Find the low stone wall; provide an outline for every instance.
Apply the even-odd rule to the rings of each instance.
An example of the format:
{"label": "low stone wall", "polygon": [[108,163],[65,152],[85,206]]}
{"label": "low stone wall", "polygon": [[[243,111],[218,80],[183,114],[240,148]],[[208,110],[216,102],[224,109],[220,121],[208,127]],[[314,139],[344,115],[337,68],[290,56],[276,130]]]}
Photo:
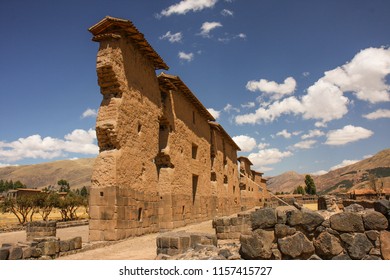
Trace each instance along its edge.
{"label": "low stone wall", "polygon": [[55,237],[56,235],[57,222],[55,221],[34,221],[36,222],[31,222],[27,223],[26,230],[26,237],[27,241],[31,241],[36,238],[51,237]]}
{"label": "low stone wall", "polygon": [[242,259],[333,259],[337,260],[348,259],[364,259],[369,260],[374,259],[390,259],[390,232],[386,230],[388,226],[387,218],[379,212],[373,210],[369,210],[358,213],[352,212],[342,212],[331,215],[328,220],[322,216],[329,216],[329,213],[316,212],[304,209],[300,210],[287,206],[274,209],[259,209],[251,214],[252,231],[248,233],[243,233],[240,237],[241,248],[240,253]]}
{"label": "low stone wall", "polygon": [[213,228],[215,229],[217,238],[222,240],[225,239],[239,239],[241,234],[247,232],[251,232],[251,212],[244,212],[240,213],[233,217],[222,217],[214,218],[212,224]]}
{"label": "low stone wall", "polygon": [[35,238],[31,241],[25,242],[21,242],[14,244],[7,243],[2,245],[0,249],[0,260],[8,260],[31,259],[53,259],[64,254],[81,249],[82,247],[82,237],[77,237],[67,240],[61,240],[55,237],[45,237],[43,238]]}
{"label": "low stone wall", "polygon": [[182,231],[180,232],[171,232],[160,234],[157,238],[157,255],[163,254],[172,256],[183,253],[190,249],[194,249],[198,246],[208,246],[210,245],[217,246],[217,238],[215,235],[202,233],[190,233]]}

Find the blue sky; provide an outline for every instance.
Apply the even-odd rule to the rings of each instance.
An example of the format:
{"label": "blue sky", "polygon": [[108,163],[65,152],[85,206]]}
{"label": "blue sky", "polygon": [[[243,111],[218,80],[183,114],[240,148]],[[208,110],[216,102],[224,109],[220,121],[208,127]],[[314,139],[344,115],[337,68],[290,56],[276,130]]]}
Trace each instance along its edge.
{"label": "blue sky", "polygon": [[95,115],[102,98],[98,88],[95,67],[98,44],[91,41],[91,34],[86,30],[107,15],[131,20],[170,67],[168,73],[178,75],[216,117],[242,149],[241,155],[249,157],[254,164],[254,168],[270,176],[291,170],[301,173],[322,173],[335,167],[354,162],[389,147],[390,89],[390,0],[325,0],[190,0],[144,1],[116,0],[20,1],[16,0],[0,2],[0,33],[2,40],[0,47],[0,93],[1,97],[0,124],[0,166],[31,164],[56,160],[96,156]]}

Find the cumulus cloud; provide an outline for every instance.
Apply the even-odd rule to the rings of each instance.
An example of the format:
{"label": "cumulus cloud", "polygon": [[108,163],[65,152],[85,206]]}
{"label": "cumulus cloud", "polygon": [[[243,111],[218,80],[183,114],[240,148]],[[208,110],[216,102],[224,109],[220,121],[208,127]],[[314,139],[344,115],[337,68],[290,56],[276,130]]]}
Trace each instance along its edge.
{"label": "cumulus cloud", "polygon": [[18,140],[11,142],[0,142],[0,161],[9,162],[13,162],[28,158],[52,159],[57,157],[64,156],[68,153],[77,153],[94,155],[98,154],[99,148],[95,143],[96,137],[96,132],[92,128],[87,131],[81,129],[77,129],[64,136],[64,139],[48,137],[43,138],[39,135],[34,135],[23,138],[19,138]]}
{"label": "cumulus cloud", "polygon": [[167,40],[172,43],[181,42],[183,37],[182,33],[180,32],[179,32],[172,34],[171,31],[168,31],[167,33],[159,37],[160,40]]}
{"label": "cumulus cloud", "polygon": [[347,166],[355,163],[359,161],[357,160],[343,160],[340,164],[334,165],[336,166],[331,167],[329,171],[331,171]]}
{"label": "cumulus cloud", "polygon": [[223,110],[228,113],[232,112],[230,111],[240,112],[240,109],[234,107],[230,104],[228,103],[224,108]]}
{"label": "cumulus cloud", "polygon": [[274,148],[270,148],[272,149],[267,149],[261,150],[258,152],[249,154],[248,159],[254,164],[254,168],[258,170],[268,171],[273,169],[268,166],[279,162],[283,160],[284,158],[292,156],[294,154],[290,151],[287,151],[283,152],[278,149]]}
{"label": "cumulus cloud", "polygon": [[257,146],[256,141],[254,138],[244,135],[240,135],[232,138],[236,144],[240,147],[242,152],[249,152],[251,151]]}
{"label": "cumulus cloud", "polygon": [[292,134],[290,133],[285,129],[281,131],[276,133],[277,136],[281,136],[287,139],[291,138]]}
{"label": "cumulus cloud", "polygon": [[217,119],[219,118],[221,112],[216,110],[212,108],[209,108],[207,109],[214,118]]}
{"label": "cumulus cloud", "polygon": [[221,27],[222,27],[222,24],[218,22],[204,22],[201,27],[201,30],[200,35],[204,37],[210,37],[210,32],[216,28]]}
{"label": "cumulus cloud", "polygon": [[[286,79],[283,84],[279,84],[265,80],[255,81],[249,81],[246,86],[248,90],[255,91],[259,91],[270,94],[271,102],[262,103],[260,107],[253,113],[236,116],[235,120],[237,124],[251,124],[263,122],[271,122],[280,116],[290,114],[297,115],[301,115],[303,119],[316,119],[315,127],[326,127],[327,123],[333,120],[340,119],[348,113],[348,106],[351,102],[344,94],[352,91],[358,99],[374,103],[390,101],[390,87],[386,83],[386,76],[390,74],[390,48],[369,48],[359,52],[351,61],[341,66],[329,71],[325,72],[323,77],[322,77],[307,89],[307,93],[300,98],[293,96],[285,98],[293,88],[294,83]],[[385,111],[380,111],[376,114],[364,116],[371,118],[389,114]]]}
{"label": "cumulus cloud", "polygon": [[390,74],[390,48],[368,48],[361,51],[348,63],[329,71],[327,71],[322,79],[329,83],[338,86],[342,92],[353,92],[358,99],[374,103],[390,101],[390,86],[386,84],[386,76]]}
{"label": "cumulus cloud", "polygon": [[374,133],[370,130],[366,129],[362,127],[356,127],[351,125],[347,125],[341,129],[333,130],[327,133],[327,139],[325,143],[325,144],[330,145],[342,145],[371,137]]}
{"label": "cumulus cloud", "polygon": [[277,100],[283,98],[284,96],[292,94],[295,90],[296,86],[296,82],[294,78],[290,77],[287,77],[282,84],[279,84],[273,81],[269,81],[265,79],[261,79],[258,81],[248,81],[246,87],[248,90],[253,92],[258,91],[269,94],[271,99],[273,100]]}
{"label": "cumulus cloud", "polygon": [[306,139],[318,137],[325,135],[325,133],[320,130],[316,129],[314,130],[310,130],[308,133],[301,136],[301,139]]}
{"label": "cumulus cloud", "polygon": [[270,144],[268,143],[260,143],[259,142],[258,147],[260,150],[265,149],[265,148],[270,146]]}
{"label": "cumulus cloud", "polygon": [[378,109],[377,111],[364,115],[363,116],[363,117],[371,120],[375,120],[381,118],[390,118],[390,110],[386,109]]}
{"label": "cumulus cloud", "polygon": [[193,60],[194,58],[194,54],[192,53],[186,53],[182,51],[180,51],[178,55],[178,56],[182,61],[186,61],[189,62]]}
{"label": "cumulus cloud", "polygon": [[317,141],[315,140],[306,140],[299,142],[293,145],[295,146],[292,147],[299,149],[310,149],[312,148],[314,144],[316,144]]}
{"label": "cumulus cloud", "polygon": [[165,9],[161,11],[161,12],[158,16],[160,17],[165,16],[167,17],[175,14],[184,15],[191,11],[195,12],[214,7],[218,0],[183,0],[178,3],[173,5],[172,5]]}
{"label": "cumulus cloud", "polygon": [[97,110],[95,109],[91,109],[89,108],[85,111],[84,111],[81,117],[82,118],[92,117],[92,118],[97,116]]}

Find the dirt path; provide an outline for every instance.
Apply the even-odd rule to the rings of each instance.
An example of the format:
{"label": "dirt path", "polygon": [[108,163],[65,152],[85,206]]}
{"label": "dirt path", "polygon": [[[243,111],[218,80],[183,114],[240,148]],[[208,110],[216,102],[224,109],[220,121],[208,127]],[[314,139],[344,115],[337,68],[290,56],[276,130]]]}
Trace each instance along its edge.
{"label": "dirt path", "polygon": [[[138,237],[130,238],[118,243],[101,248],[86,251],[71,255],[58,258],[60,260],[153,260],[156,256],[156,240],[158,233]],[[215,233],[211,221],[208,221],[197,224],[191,225],[185,227],[174,229],[175,232],[184,230],[190,232],[194,232]]]}
{"label": "dirt path", "polygon": [[[100,248],[88,250],[87,251],[57,258],[61,260],[150,260],[156,258],[156,239],[158,233],[151,234],[127,239],[118,243]],[[81,236],[84,244],[88,242],[88,226],[78,226],[69,228],[57,229],[57,237],[63,240],[72,238],[77,236]],[[180,231],[212,233],[215,233],[211,220],[202,223],[190,225],[185,227],[174,229],[175,232]],[[26,240],[26,235],[25,231],[17,231],[13,232],[0,233],[0,244],[7,243],[15,243]]]}

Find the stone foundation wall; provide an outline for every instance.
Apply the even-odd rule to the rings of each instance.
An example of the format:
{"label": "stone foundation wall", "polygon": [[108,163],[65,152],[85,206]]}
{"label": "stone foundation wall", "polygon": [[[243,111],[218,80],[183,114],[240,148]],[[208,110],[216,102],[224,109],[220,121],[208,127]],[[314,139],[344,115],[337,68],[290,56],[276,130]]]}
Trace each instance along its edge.
{"label": "stone foundation wall", "polygon": [[55,237],[56,235],[57,222],[55,221],[37,221],[33,222],[29,222],[26,227],[26,237],[27,241],[31,241],[36,238],[51,237]]}
{"label": "stone foundation wall", "polygon": [[171,232],[162,234],[157,237],[157,255],[161,254],[170,255],[170,256],[180,254],[185,252],[191,248],[194,249],[199,246],[208,246],[210,245],[217,246],[217,237],[211,234],[197,233],[189,233],[184,231],[182,232]]}
{"label": "stone foundation wall", "polygon": [[240,213],[233,217],[218,217],[213,219],[212,225],[216,232],[217,238],[222,240],[227,239],[239,239],[242,233],[249,232],[251,231],[251,212],[244,212]]}
{"label": "stone foundation wall", "polygon": [[328,220],[322,216],[329,216],[329,213],[317,212],[303,209],[299,210],[293,207],[285,207],[259,209],[251,214],[252,231],[248,233],[243,233],[240,237],[241,246],[240,251],[241,258],[246,259],[324,259],[343,260],[356,259],[373,260],[390,259],[390,232],[386,230],[388,226],[387,218],[379,212],[372,210],[366,210],[358,213],[354,212],[342,212],[331,215]]}
{"label": "stone foundation wall", "polygon": [[25,242],[21,242],[14,244],[8,243],[2,244],[2,247],[0,249],[0,260],[9,260],[32,259],[53,259],[64,254],[77,250],[82,248],[82,237],[77,237],[67,240],[61,240],[55,237],[45,237],[43,238],[35,238],[31,241]]}

